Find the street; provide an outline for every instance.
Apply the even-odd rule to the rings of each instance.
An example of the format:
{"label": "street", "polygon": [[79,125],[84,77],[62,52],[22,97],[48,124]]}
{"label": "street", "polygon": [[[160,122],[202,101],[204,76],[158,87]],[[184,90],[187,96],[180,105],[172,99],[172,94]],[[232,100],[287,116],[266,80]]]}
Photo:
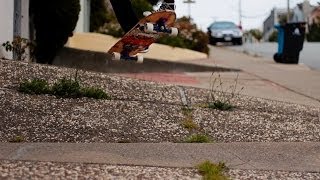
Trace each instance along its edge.
{"label": "street", "polygon": [[[246,43],[242,46],[227,46],[227,48],[243,52],[246,52],[253,55],[256,55],[268,58],[273,59],[273,56],[277,51],[278,46],[277,43]],[[300,60],[299,62],[304,64],[311,68],[311,69],[320,70],[320,61],[319,57],[320,53],[319,51],[320,47],[320,43],[312,43],[304,42],[304,47],[300,54]]]}

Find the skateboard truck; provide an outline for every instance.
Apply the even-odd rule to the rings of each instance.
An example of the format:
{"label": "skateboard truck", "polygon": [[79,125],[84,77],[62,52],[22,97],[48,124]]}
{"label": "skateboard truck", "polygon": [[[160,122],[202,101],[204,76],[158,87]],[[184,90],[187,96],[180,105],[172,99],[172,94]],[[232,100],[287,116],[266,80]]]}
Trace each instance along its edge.
{"label": "skateboard truck", "polygon": [[122,54],[115,52],[113,52],[112,55],[112,60],[121,61],[119,60],[128,61],[136,61],[138,63],[143,63],[143,56],[139,55],[135,56],[129,56],[129,54]]}
{"label": "skateboard truck", "polygon": [[163,18],[159,19],[155,24],[151,23],[146,23],[144,26],[144,31],[147,33],[166,33],[171,35],[172,36],[177,36],[178,34],[178,29],[173,27],[171,28],[167,28],[166,23],[167,20]]}

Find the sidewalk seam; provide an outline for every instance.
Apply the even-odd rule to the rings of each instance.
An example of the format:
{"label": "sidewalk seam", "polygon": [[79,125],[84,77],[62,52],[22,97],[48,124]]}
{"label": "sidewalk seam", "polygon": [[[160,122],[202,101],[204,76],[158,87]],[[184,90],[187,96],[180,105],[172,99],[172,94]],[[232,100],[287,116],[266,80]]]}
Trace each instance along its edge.
{"label": "sidewalk seam", "polygon": [[178,86],[179,91],[182,103],[184,106],[188,106],[188,103],[186,95],[185,90],[182,86]]}
{"label": "sidewalk seam", "polygon": [[252,75],[257,77],[258,78],[259,78],[264,81],[270,82],[274,84],[287,90],[300,95],[305,97],[316,101],[320,103],[320,99],[313,97],[303,93],[297,91],[293,89],[287,87],[271,80],[264,78],[254,73],[246,71],[243,72],[245,72]]}

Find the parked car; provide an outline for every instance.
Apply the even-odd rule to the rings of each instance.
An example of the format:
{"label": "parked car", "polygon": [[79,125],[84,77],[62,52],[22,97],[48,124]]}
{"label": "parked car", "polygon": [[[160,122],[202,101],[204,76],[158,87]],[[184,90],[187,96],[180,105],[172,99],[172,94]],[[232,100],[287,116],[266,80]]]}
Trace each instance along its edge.
{"label": "parked car", "polygon": [[242,31],[235,23],[227,21],[219,21],[212,23],[208,28],[208,32],[210,43],[210,44],[215,45],[219,42],[230,42],[235,45],[242,45],[243,43],[242,38],[243,34]]}

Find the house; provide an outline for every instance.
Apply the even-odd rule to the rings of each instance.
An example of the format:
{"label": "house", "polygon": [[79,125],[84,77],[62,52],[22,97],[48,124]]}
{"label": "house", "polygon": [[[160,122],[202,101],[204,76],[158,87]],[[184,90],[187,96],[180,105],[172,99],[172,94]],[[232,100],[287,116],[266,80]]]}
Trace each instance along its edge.
{"label": "house", "polygon": [[268,41],[269,38],[274,31],[275,31],[274,26],[280,22],[283,18],[286,18],[287,14],[287,9],[285,9],[273,8],[270,14],[264,22],[263,25],[263,38],[262,38],[264,41]]}
{"label": "house", "polygon": [[320,23],[320,2],[319,5],[313,9],[311,13],[310,12],[309,20],[309,24],[316,23]]}
{"label": "house", "polygon": [[[287,16],[288,10],[286,9],[282,9],[274,8],[268,18],[264,21],[263,26],[263,40],[267,42],[271,34],[275,31],[274,26],[282,21],[285,21]],[[308,20],[308,16],[309,18],[312,11],[313,12],[315,7],[311,5],[309,1],[308,0],[304,0],[304,2],[302,3],[297,4],[297,6],[292,9],[290,9],[291,17],[290,22],[302,21],[303,22],[311,22]],[[301,13],[299,14],[299,18],[295,12],[298,12],[298,10],[301,10]],[[295,13],[295,14],[292,15],[292,13]]]}
{"label": "house", "polygon": [[[3,43],[8,41],[11,42],[13,41],[14,37],[19,36],[23,38],[30,39],[30,32],[33,32],[33,28],[30,24],[29,9],[29,4],[30,0],[0,0],[0,24],[1,22],[0,31],[0,58],[6,58],[10,59],[14,58],[14,54],[11,52],[6,52],[2,45]],[[77,32],[89,32],[90,22],[90,0],[80,0],[81,6],[81,11],[79,15],[79,18],[77,26],[75,30]]]}

